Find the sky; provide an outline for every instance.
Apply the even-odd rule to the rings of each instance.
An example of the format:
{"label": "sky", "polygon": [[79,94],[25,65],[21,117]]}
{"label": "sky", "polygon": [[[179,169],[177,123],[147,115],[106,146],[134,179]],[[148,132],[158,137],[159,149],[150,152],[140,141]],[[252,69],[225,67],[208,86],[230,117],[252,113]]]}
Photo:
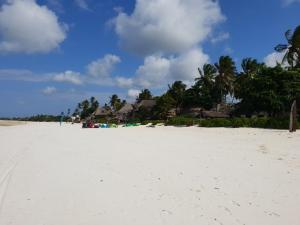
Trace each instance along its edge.
{"label": "sky", "polygon": [[206,63],[215,63],[221,55],[230,55],[235,61],[238,68],[243,58],[252,57],[273,67],[282,58],[282,54],[274,53],[274,47],[280,43],[286,43],[284,36],[285,31],[296,28],[300,23],[300,0],[181,0],[12,0],[0,0],[0,117],[27,116],[41,114],[59,114],[69,108],[73,110],[77,103],[92,96],[96,97],[101,105],[109,101],[109,96],[117,94],[131,103],[142,89],[148,88],[156,95],[162,94],[173,81],[181,80],[190,85],[198,75],[197,68]]}

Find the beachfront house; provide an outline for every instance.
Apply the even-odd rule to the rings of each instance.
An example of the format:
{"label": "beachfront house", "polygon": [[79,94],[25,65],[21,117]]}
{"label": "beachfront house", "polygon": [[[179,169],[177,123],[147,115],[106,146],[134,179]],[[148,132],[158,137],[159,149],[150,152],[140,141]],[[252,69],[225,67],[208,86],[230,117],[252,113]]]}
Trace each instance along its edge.
{"label": "beachfront house", "polygon": [[94,118],[99,119],[104,118],[108,118],[112,113],[112,111],[103,107],[98,107],[94,113],[93,114]]}
{"label": "beachfront house", "polygon": [[134,107],[135,107],[136,110],[140,109],[142,107],[150,111],[153,109],[156,104],[156,100],[141,100],[140,102],[136,103]]}
{"label": "beachfront house", "polygon": [[122,108],[115,113],[115,115],[116,119],[120,121],[121,122],[126,122],[128,119],[132,117],[134,109],[134,106],[132,104],[126,103]]}
{"label": "beachfront house", "polygon": [[153,116],[152,109],[157,105],[156,100],[142,100],[138,102],[134,105],[134,110],[133,117],[136,117],[146,119],[151,119]]}

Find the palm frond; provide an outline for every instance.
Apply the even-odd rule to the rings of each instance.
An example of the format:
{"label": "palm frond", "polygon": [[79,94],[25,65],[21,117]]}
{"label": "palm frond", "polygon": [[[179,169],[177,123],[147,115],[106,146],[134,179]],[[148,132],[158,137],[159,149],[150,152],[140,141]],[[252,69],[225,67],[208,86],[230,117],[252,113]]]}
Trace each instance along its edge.
{"label": "palm frond", "polygon": [[288,49],[288,45],[286,44],[280,44],[275,47],[275,51],[280,52],[282,52]]}
{"label": "palm frond", "polygon": [[289,30],[285,32],[285,36],[288,43],[291,44],[293,35],[291,30]]}

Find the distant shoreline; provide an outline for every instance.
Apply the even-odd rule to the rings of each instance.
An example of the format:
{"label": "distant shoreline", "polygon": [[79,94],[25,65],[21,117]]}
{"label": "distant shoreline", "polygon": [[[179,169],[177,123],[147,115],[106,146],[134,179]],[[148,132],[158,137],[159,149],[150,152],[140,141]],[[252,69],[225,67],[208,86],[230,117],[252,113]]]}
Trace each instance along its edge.
{"label": "distant shoreline", "polygon": [[23,125],[27,123],[24,121],[7,120],[0,120],[0,126],[12,126]]}

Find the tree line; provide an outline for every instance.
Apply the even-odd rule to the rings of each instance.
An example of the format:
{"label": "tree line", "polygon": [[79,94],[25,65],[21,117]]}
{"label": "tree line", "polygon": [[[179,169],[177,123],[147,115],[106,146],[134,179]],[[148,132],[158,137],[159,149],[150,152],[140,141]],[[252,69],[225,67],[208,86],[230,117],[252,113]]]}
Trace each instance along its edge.
{"label": "tree line", "polygon": [[[142,90],[136,100],[138,102],[142,100],[155,99],[157,104],[151,112],[141,112],[140,117],[150,116],[154,119],[165,119],[171,109],[175,109],[178,115],[181,113],[181,109],[195,107],[200,107],[206,110],[210,110],[218,104],[231,103],[234,107],[233,115],[239,116],[241,115],[250,116],[259,112],[264,112],[273,117],[284,116],[289,112],[291,105],[294,100],[300,101],[300,25],[293,31],[290,30],[285,33],[287,44],[280,44],[275,47],[276,52],[285,53],[282,62],[278,62],[276,67],[272,68],[252,58],[246,58],[242,60],[241,67],[241,71],[237,71],[237,67],[233,59],[229,56],[221,56],[216,64],[205,64],[202,68],[198,68],[199,75],[195,80],[193,85],[189,87],[181,81],[176,81],[168,87],[167,91],[160,96],[153,96],[150,90],[146,89]],[[89,100],[85,100],[78,104],[74,114],[79,114],[83,119],[93,113],[99,105],[98,101],[93,97]],[[125,105],[126,101],[121,99],[115,94],[110,97],[109,103],[104,106],[107,110],[117,111]]]}

